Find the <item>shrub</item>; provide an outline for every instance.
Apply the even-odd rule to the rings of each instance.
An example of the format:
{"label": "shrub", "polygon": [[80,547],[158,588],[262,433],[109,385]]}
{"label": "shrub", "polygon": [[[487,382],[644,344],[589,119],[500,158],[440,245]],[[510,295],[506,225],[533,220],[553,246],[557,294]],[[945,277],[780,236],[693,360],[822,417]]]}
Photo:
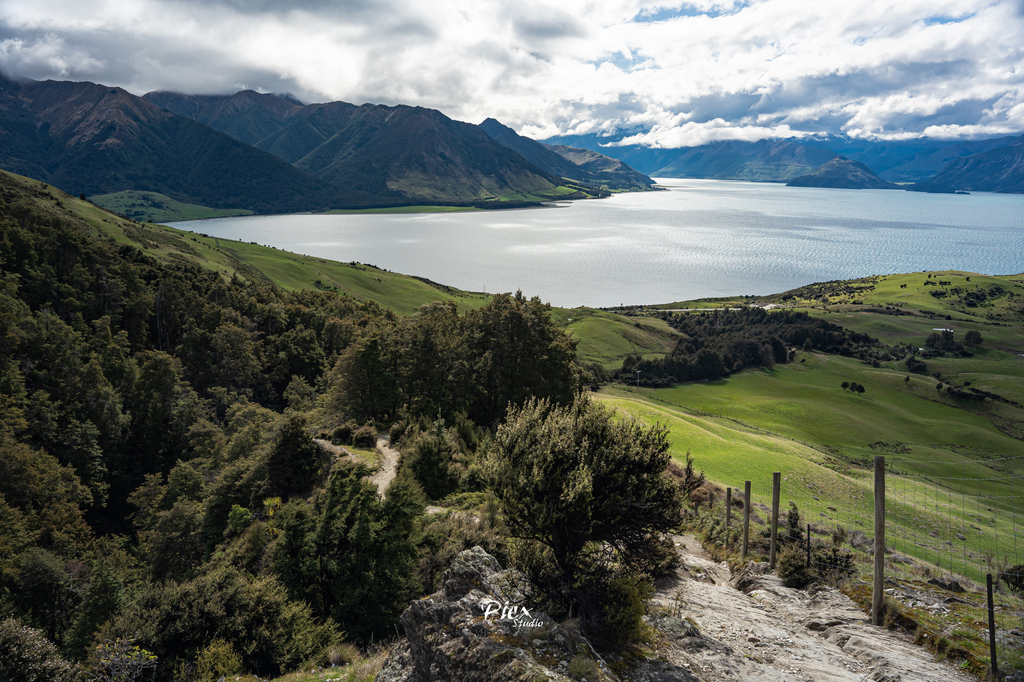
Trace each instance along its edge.
{"label": "shrub", "polygon": [[430,516],[424,522],[419,543],[420,557],[418,561],[417,576],[426,591],[431,592],[439,588],[441,575],[460,552],[478,545],[497,559],[503,565],[507,565],[509,557],[508,539],[485,514],[482,518],[470,512],[455,512]]}
{"label": "shrub", "polygon": [[803,536],[799,511],[796,503],[790,502],[789,504],[790,508],[787,514],[787,534],[789,542],[799,543]]}
{"label": "shrub", "polygon": [[600,679],[601,671],[596,661],[588,656],[580,654],[571,659],[568,666],[569,674],[573,679],[580,680],[595,680]]}
{"label": "shrub", "polygon": [[372,448],[376,447],[377,433],[371,424],[365,424],[352,434],[352,443],[355,447]]}
{"label": "shrub", "polygon": [[352,664],[361,658],[361,654],[358,648],[353,644],[345,642],[334,646],[329,649],[327,655],[328,664],[334,667],[339,667]]}
{"label": "shrub", "polygon": [[228,528],[232,535],[238,534],[248,525],[251,520],[252,515],[250,510],[237,504],[233,504],[228,517]]}
{"label": "shrub", "polygon": [[231,675],[237,675],[242,673],[242,661],[230,642],[223,639],[215,639],[198,654],[196,662],[196,673],[198,682],[214,682],[223,677]]}
{"label": "shrub", "polygon": [[112,640],[108,640],[99,645],[96,650],[98,674],[94,675],[94,679],[102,681],[119,682],[133,682],[142,678],[146,670],[156,669],[157,661],[157,656],[135,644],[135,637],[122,636]]}
{"label": "shrub", "polygon": [[616,648],[647,641],[649,637],[649,630],[643,619],[646,614],[646,602],[653,594],[653,587],[647,579],[618,570],[607,571],[604,567],[595,566],[596,570],[579,578],[576,584],[576,600],[579,606],[580,621],[583,628],[594,641],[601,645]]}
{"label": "shrub", "polygon": [[784,545],[777,558],[776,571],[783,583],[787,587],[801,589],[815,581],[818,577],[813,568],[806,566],[806,554],[795,545]]}
{"label": "shrub", "polygon": [[1024,593],[1024,564],[1019,564],[1008,568],[1000,572],[997,581],[1001,579],[1013,593],[1020,594]]}
{"label": "shrub", "polygon": [[812,566],[816,574],[829,585],[836,586],[855,574],[855,564],[853,554],[834,546],[823,550],[818,550],[812,553]]}
{"label": "shrub", "polygon": [[849,533],[848,540],[849,544],[856,549],[868,553],[872,553],[874,549],[874,540],[866,535],[864,531],[858,530],[854,530]]}
{"label": "shrub", "polygon": [[343,444],[348,445],[352,444],[352,438],[353,434],[356,429],[354,423],[350,421],[335,428],[331,438],[332,442],[336,444]]}
{"label": "shrub", "polygon": [[652,551],[651,540],[673,527],[679,520],[680,502],[677,483],[663,474],[669,461],[667,433],[663,427],[648,428],[631,419],[616,419],[610,410],[580,393],[571,406],[557,407],[545,401],[530,401],[522,409],[512,409],[496,436],[496,445],[489,463],[494,491],[501,499],[510,533],[515,537],[538,540],[550,548],[559,569],[571,583],[590,542],[616,547],[615,560],[632,565]]}
{"label": "shrub", "polygon": [[0,678],[9,682],[79,682],[85,679],[80,667],[63,659],[55,646],[38,630],[24,625],[14,618],[0,621]]}

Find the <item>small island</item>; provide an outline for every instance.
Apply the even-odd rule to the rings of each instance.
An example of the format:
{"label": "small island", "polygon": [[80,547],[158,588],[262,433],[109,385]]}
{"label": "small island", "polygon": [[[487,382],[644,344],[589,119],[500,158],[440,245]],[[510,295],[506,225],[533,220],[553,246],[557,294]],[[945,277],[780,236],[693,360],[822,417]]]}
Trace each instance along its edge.
{"label": "small island", "polygon": [[903,189],[898,185],[884,180],[876,174],[865,164],[841,156],[832,159],[819,166],[809,173],[792,179],[788,182],[786,186],[803,187],[814,187],[856,189]]}

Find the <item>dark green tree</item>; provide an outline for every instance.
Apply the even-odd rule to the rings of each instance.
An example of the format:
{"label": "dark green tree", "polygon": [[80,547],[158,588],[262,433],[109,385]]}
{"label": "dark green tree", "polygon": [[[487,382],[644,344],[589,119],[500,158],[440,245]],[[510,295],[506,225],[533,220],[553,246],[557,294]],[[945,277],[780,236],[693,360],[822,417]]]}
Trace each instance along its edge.
{"label": "dark green tree", "polygon": [[366,480],[366,466],[336,467],[325,488],[317,497],[311,513],[289,504],[282,513],[282,535],[274,554],[274,571],[284,581],[292,595],[310,604],[314,612],[323,617],[331,617],[352,636],[363,641],[391,632],[401,613],[421,590],[415,578],[417,552],[413,540],[423,508],[413,487],[401,479],[396,479],[388,489],[386,499],[382,502],[374,485]]}
{"label": "dark green tree", "polygon": [[304,496],[310,492],[320,473],[321,466],[319,449],[306,431],[306,418],[300,415],[292,415],[280,428],[274,447],[269,456],[267,463],[268,486],[273,493],[286,499],[296,495]]}
{"label": "dark green tree", "polygon": [[667,431],[664,427],[645,427],[635,420],[616,418],[610,410],[580,393],[570,405],[556,406],[545,400],[529,400],[523,407],[511,409],[505,422],[499,427],[489,465],[491,483],[505,510],[505,520],[512,536],[537,541],[549,548],[560,572],[570,583],[581,570],[587,544],[597,543],[613,550],[616,561],[639,566],[652,563],[650,555],[660,536],[678,523],[681,505],[677,484],[664,474],[669,461]]}
{"label": "dark green tree", "polygon": [[503,417],[509,405],[519,406],[530,397],[550,400],[558,404],[568,404],[582,385],[582,376],[574,364],[576,342],[561,330],[550,314],[550,306],[536,297],[527,300],[521,293],[496,295],[482,308],[467,314],[468,340],[474,360],[473,383],[479,392],[470,407],[469,416],[480,424],[492,424]]}

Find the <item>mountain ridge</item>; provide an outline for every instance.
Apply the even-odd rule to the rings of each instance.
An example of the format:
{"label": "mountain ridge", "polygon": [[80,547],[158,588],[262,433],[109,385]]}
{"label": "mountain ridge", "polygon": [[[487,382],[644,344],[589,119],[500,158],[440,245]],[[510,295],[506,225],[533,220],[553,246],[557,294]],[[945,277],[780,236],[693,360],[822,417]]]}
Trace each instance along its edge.
{"label": "mountain ridge", "polygon": [[221,208],[247,207],[262,212],[286,212],[324,208],[331,202],[331,188],[268,153],[253,148],[194,121],[174,115],[122,89],[95,84],[58,81],[1,80],[0,85],[0,127],[6,140],[0,155],[0,165],[14,172],[24,172],[73,193],[94,195],[131,189],[160,192],[176,199]]}
{"label": "mountain ridge", "polygon": [[520,135],[495,119],[489,118],[478,124],[480,128],[501,144],[517,152],[533,164],[551,173],[574,181],[607,187],[611,189],[626,190],[649,189],[655,184],[649,177],[631,168],[623,162],[590,150],[579,149],[561,145],[548,145]]}
{"label": "mountain ridge", "polygon": [[[740,140],[714,142],[699,146],[662,149],[618,144],[627,137],[644,133],[644,130],[630,130],[608,135],[567,135],[548,138],[546,143],[562,143],[593,150],[624,161],[639,171],[655,177],[683,177],[783,182],[808,173],[830,159],[840,156],[865,164],[884,181],[902,183],[926,183],[960,160],[1013,145],[1019,136],[1006,136],[976,140],[925,138],[892,141],[859,139],[837,134],[749,142]],[[947,191],[969,189],[965,186],[941,189]]]}
{"label": "mountain ridge", "polygon": [[[534,201],[550,198],[561,180],[489,138],[471,124],[456,121],[436,110],[421,107],[331,102],[302,105],[277,95],[241,91],[230,96],[194,96],[165,92],[147,93],[144,98],[275,155],[320,180],[397,203],[457,203]],[[582,193],[569,198],[583,198]]]}

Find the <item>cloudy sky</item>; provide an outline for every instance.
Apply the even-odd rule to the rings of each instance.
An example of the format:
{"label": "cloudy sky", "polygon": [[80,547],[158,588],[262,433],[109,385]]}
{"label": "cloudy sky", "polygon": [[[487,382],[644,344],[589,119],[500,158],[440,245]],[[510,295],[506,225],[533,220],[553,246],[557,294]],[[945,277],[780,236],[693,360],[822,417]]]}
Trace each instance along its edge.
{"label": "cloudy sky", "polygon": [[51,0],[0,0],[0,71],[38,79],[86,80],[120,86],[138,95],[157,89],[196,93],[230,93],[242,88],[294,94],[305,102],[335,100],[428,106],[474,123],[491,116],[537,139],[560,133],[632,132],[629,141],[660,147],[688,146],[719,139],[755,139],[840,131],[852,136],[899,138],[922,136],[975,137],[1024,132],[1024,0],[693,0],[686,2],[646,2],[642,0]]}

